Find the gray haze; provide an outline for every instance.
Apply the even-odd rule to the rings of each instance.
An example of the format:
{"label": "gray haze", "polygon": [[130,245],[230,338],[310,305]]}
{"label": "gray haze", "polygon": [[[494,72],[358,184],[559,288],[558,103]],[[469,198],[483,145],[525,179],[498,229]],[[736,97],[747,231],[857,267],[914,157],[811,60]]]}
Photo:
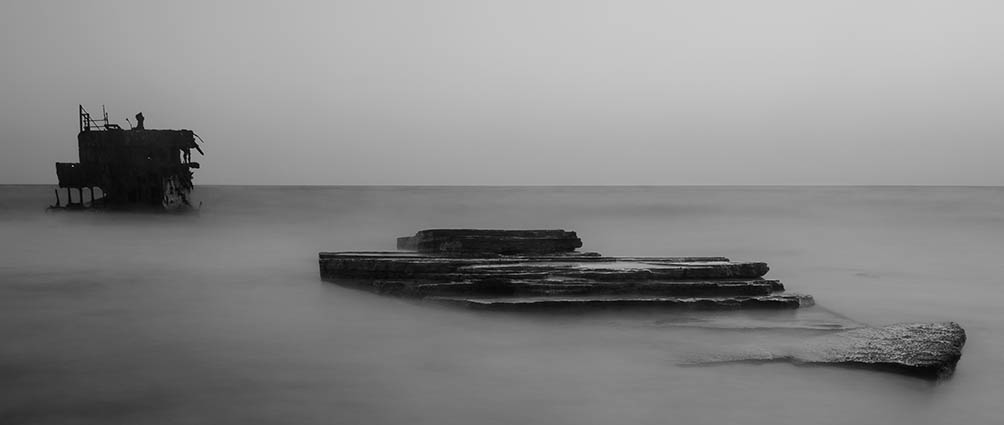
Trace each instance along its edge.
{"label": "gray haze", "polygon": [[0,183],[55,183],[54,162],[76,160],[77,103],[95,112],[105,103],[118,123],[142,110],[149,128],[192,128],[209,142],[196,183],[243,184],[1004,184],[1001,114],[1004,110],[1004,6],[995,1],[781,0],[668,1],[504,0],[209,2],[199,1],[4,1],[0,7],[0,50],[4,63],[0,81]]}
{"label": "gray haze", "polygon": [[[430,425],[724,425],[999,424],[1004,416],[1004,316],[1001,311],[1004,246],[1004,188],[725,188],[721,187],[549,188],[200,187],[195,192],[207,205],[196,215],[41,213],[39,206],[52,201],[47,187],[0,187],[0,233],[6,241],[0,251],[0,425],[275,425]],[[549,228],[563,226],[577,231],[587,249],[610,255],[716,255],[770,263],[768,278],[781,280],[789,291],[813,294],[820,308],[775,311],[610,313],[562,316],[486,314],[384,297],[319,281],[317,251],[394,249],[394,237],[442,226]],[[935,386],[914,378],[862,370],[738,364],[706,368],[678,367],[680,359],[733,352],[738,347],[775,347],[781,343],[807,342],[813,331],[786,329],[821,308],[870,325],[956,320],[970,336],[954,377]]]}

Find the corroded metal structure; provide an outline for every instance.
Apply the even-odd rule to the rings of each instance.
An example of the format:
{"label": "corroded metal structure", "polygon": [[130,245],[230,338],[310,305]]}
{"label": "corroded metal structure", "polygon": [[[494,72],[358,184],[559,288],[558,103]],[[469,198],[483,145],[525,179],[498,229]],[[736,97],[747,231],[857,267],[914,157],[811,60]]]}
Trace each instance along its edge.
{"label": "corroded metal structure", "polygon": [[[105,112],[102,119],[95,120],[80,106],[80,131],[78,135],[79,163],[55,163],[60,188],[66,188],[67,202],[61,206],[58,189],[55,207],[132,206],[171,210],[190,206],[190,193],[193,187],[193,169],[199,168],[199,163],[191,161],[191,149],[203,153],[196,141],[196,135],[190,130],[153,130],[141,128],[125,129],[108,122],[108,116]],[[90,203],[84,201],[84,189],[89,189]],[[94,188],[100,189],[102,197],[95,199]],[[73,202],[73,188],[77,193],[77,202]]]}

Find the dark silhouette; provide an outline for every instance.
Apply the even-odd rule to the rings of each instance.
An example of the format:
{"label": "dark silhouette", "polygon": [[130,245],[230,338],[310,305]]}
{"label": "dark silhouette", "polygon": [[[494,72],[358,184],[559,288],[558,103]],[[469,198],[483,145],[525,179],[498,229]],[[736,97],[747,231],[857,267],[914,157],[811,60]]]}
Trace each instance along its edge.
{"label": "dark silhouette", "polygon": [[[91,205],[125,206],[132,205],[142,205],[168,209],[190,206],[188,196],[193,187],[193,169],[199,168],[199,164],[191,161],[190,148],[198,149],[193,131],[187,130],[148,130],[143,128],[143,113],[136,114],[138,127],[128,131],[109,125],[97,125],[87,112],[79,106],[81,129],[77,136],[80,161],[76,163],[55,163],[60,187],[69,190],[78,189],[79,206],[83,206],[82,188],[99,187],[103,195],[102,199],[95,199],[92,188]],[[67,204],[77,204],[70,197]]]}

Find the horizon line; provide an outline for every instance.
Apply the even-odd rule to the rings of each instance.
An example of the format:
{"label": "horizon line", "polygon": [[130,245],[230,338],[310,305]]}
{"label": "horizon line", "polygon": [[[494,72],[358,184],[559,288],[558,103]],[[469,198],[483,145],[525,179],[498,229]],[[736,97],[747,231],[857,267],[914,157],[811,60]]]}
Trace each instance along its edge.
{"label": "horizon line", "polygon": [[[1004,185],[942,184],[197,184],[194,188],[203,187],[467,187],[474,188],[483,187],[487,188],[512,187],[641,187],[866,187],[907,188],[911,187],[950,188],[1002,188]],[[0,183],[0,186],[48,186],[59,187],[57,183]]]}

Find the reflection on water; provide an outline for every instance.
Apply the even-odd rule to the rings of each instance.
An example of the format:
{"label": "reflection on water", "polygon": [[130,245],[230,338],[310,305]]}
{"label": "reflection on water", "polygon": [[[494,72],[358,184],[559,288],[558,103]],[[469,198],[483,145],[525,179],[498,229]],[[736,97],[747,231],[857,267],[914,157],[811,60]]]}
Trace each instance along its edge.
{"label": "reflection on water", "polygon": [[[1004,219],[1004,191],[997,189],[939,188],[308,188],[212,187],[196,189],[204,208],[196,214],[172,215],[47,212],[51,187],[0,187],[0,337],[0,423],[378,423],[719,424],[994,423],[1004,414],[998,399],[1004,376],[1004,318],[1000,313]],[[789,290],[813,294],[821,308],[798,312],[753,312],[694,314],[523,316],[437,308],[343,288],[318,281],[317,251],[393,249],[395,237],[431,227],[565,228],[579,231],[587,250],[613,255],[721,255],[740,260],[766,260]],[[883,373],[774,364],[694,368],[678,366],[680,358],[735,346],[780,343],[826,332],[833,326],[955,319],[967,329],[970,338],[954,379],[938,384]]]}

